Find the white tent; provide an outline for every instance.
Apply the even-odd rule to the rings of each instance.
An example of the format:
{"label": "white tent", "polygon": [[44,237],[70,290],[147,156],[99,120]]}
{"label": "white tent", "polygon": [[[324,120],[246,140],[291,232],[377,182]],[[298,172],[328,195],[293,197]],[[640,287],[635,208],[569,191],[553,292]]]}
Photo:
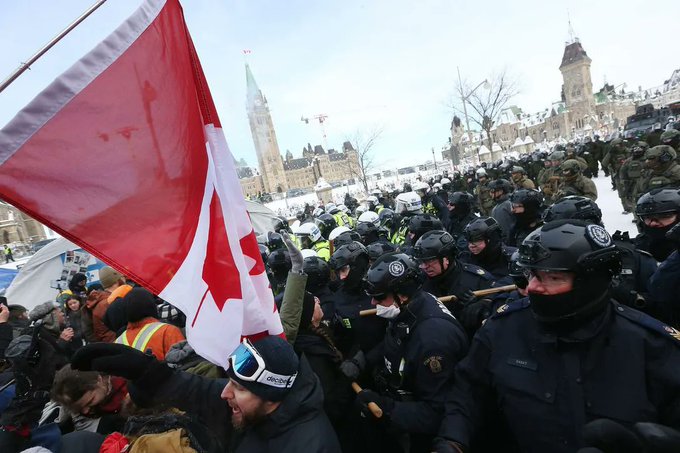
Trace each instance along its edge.
{"label": "white tent", "polygon": [[512,143],[511,148],[514,148],[519,147],[524,145],[524,143],[521,138],[517,137],[513,144]]}
{"label": "white tent", "polygon": [[533,144],[535,143],[531,136],[527,135],[524,141],[524,144],[527,145]]}
{"label": "white tent", "polygon": [[[26,262],[7,289],[5,294],[10,304],[19,304],[25,306],[29,310],[42,303],[50,300],[54,300],[61,290],[67,289],[68,282],[76,272],[84,272],[88,278],[88,285],[99,281],[99,269],[105,265],[104,263],[65,238],[58,238],[41,249]],[[274,220],[277,216],[270,209],[258,203],[246,201],[246,207],[249,213],[256,235],[272,230]]]}
{"label": "white tent", "polygon": [[501,146],[497,143],[493,143],[492,148],[492,152],[501,152],[502,150]]}
{"label": "white tent", "polygon": [[479,155],[488,154],[490,153],[490,150],[484,145],[482,145],[479,149]]}

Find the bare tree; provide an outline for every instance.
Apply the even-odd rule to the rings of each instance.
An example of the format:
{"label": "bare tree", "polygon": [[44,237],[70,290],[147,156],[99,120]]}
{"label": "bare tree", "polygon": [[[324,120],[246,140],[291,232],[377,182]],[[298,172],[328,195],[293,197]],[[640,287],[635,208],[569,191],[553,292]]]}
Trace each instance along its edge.
{"label": "bare tree", "polygon": [[466,114],[464,102],[470,110],[467,113],[468,118],[482,130],[486,132],[489,150],[493,144],[491,133],[501,112],[512,98],[518,94],[519,90],[515,81],[505,69],[488,79],[490,89],[480,88],[482,84],[472,87],[466,82],[460,82],[456,88],[456,95],[449,106],[456,112]]}
{"label": "bare tree", "polygon": [[353,163],[351,159],[346,160],[350,174],[357,177],[362,184],[366,193],[368,193],[368,177],[374,168],[375,162],[375,157],[373,152],[373,148],[375,144],[379,139],[383,132],[383,127],[375,127],[367,131],[358,130],[346,139],[356,152],[357,157],[357,161]]}

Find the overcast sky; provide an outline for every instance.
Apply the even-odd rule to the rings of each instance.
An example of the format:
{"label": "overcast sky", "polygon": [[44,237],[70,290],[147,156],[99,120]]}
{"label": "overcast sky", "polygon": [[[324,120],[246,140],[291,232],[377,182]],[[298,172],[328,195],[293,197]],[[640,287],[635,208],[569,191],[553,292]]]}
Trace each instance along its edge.
{"label": "overcast sky", "polygon": [[[592,60],[592,77],[595,90],[606,80],[616,86],[626,81],[628,90],[660,85],[680,64],[677,46],[677,22],[680,17],[680,0],[659,0],[649,3],[626,1],[506,1],[466,2],[447,0],[322,1],[280,0],[184,0],[183,7],[233,154],[255,166],[256,158],[245,109],[246,90],[243,49],[250,49],[249,61],[256,80],[269,101],[281,152],[290,149],[297,158],[307,143],[323,144],[319,124],[300,122],[301,116],[328,115],[326,126],[329,147],[339,148],[344,139],[382,126],[383,132],[375,147],[376,164],[385,169],[431,160],[431,148],[440,149],[448,137],[452,112],[448,106],[457,80],[456,66],[472,86],[505,67],[518,80],[521,92],[512,102],[527,112],[541,110],[560,98],[561,75],[558,69],[568,34],[568,11],[576,34]],[[110,0],[0,95],[0,126],[4,124],[50,82],[104,38],[138,7],[141,0]],[[26,0],[2,2],[0,18],[0,78],[4,77],[88,7],[95,0]]]}

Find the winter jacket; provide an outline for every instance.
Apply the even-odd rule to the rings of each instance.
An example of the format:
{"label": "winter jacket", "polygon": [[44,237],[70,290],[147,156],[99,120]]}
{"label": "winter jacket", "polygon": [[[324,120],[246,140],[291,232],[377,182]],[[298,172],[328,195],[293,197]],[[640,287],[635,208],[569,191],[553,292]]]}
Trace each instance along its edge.
{"label": "winter jacket", "polygon": [[303,357],[300,361],[300,367],[295,383],[277,409],[257,425],[246,428],[243,432],[235,433],[230,421],[231,408],[220,396],[228,381],[223,379],[211,379],[183,372],[176,371],[160,380],[152,368],[145,376],[130,385],[130,394],[136,403],[147,404],[150,397],[154,402],[170,405],[198,417],[210,429],[223,440],[223,445],[229,445],[228,452],[245,453],[255,453],[268,452],[276,453],[319,452],[329,453],[340,452],[340,448],[334,431],[323,409],[323,392],[319,380],[311,369],[307,360]]}
{"label": "winter jacket", "polygon": [[284,332],[289,343],[293,344],[298,332],[302,310],[303,300],[307,278],[307,275],[303,273],[297,273],[290,271],[288,275],[286,282],[283,298],[280,311],[280,318]]}
{"label": "winter jacket", "polygon": [[[86,303],[85,308],[86,312],[83,316],[83,334],[87,342],[113,342],[116,338],[116,333],[111,330],[104,324],[103,319],[109,305],[107,300],[110,295],[109,291],[100,291],[96,290],[91,292]],[[91,326],[88,324],[91,319]]]}

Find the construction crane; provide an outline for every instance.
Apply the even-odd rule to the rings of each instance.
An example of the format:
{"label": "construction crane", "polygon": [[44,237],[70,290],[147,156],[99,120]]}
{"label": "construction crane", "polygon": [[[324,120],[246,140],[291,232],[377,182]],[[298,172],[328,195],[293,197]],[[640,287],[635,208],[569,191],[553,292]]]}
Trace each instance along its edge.
{"label": "construction crane", "polygon": [[310,118],[301,115],[301,119],[305,124],[309,124],[310,120],[317,120],[320,125],[324,143],[324,148],[328,149],[327,137],[325,129],[324,124],[328,117],[328,115],[322,113],[315,115]]}

